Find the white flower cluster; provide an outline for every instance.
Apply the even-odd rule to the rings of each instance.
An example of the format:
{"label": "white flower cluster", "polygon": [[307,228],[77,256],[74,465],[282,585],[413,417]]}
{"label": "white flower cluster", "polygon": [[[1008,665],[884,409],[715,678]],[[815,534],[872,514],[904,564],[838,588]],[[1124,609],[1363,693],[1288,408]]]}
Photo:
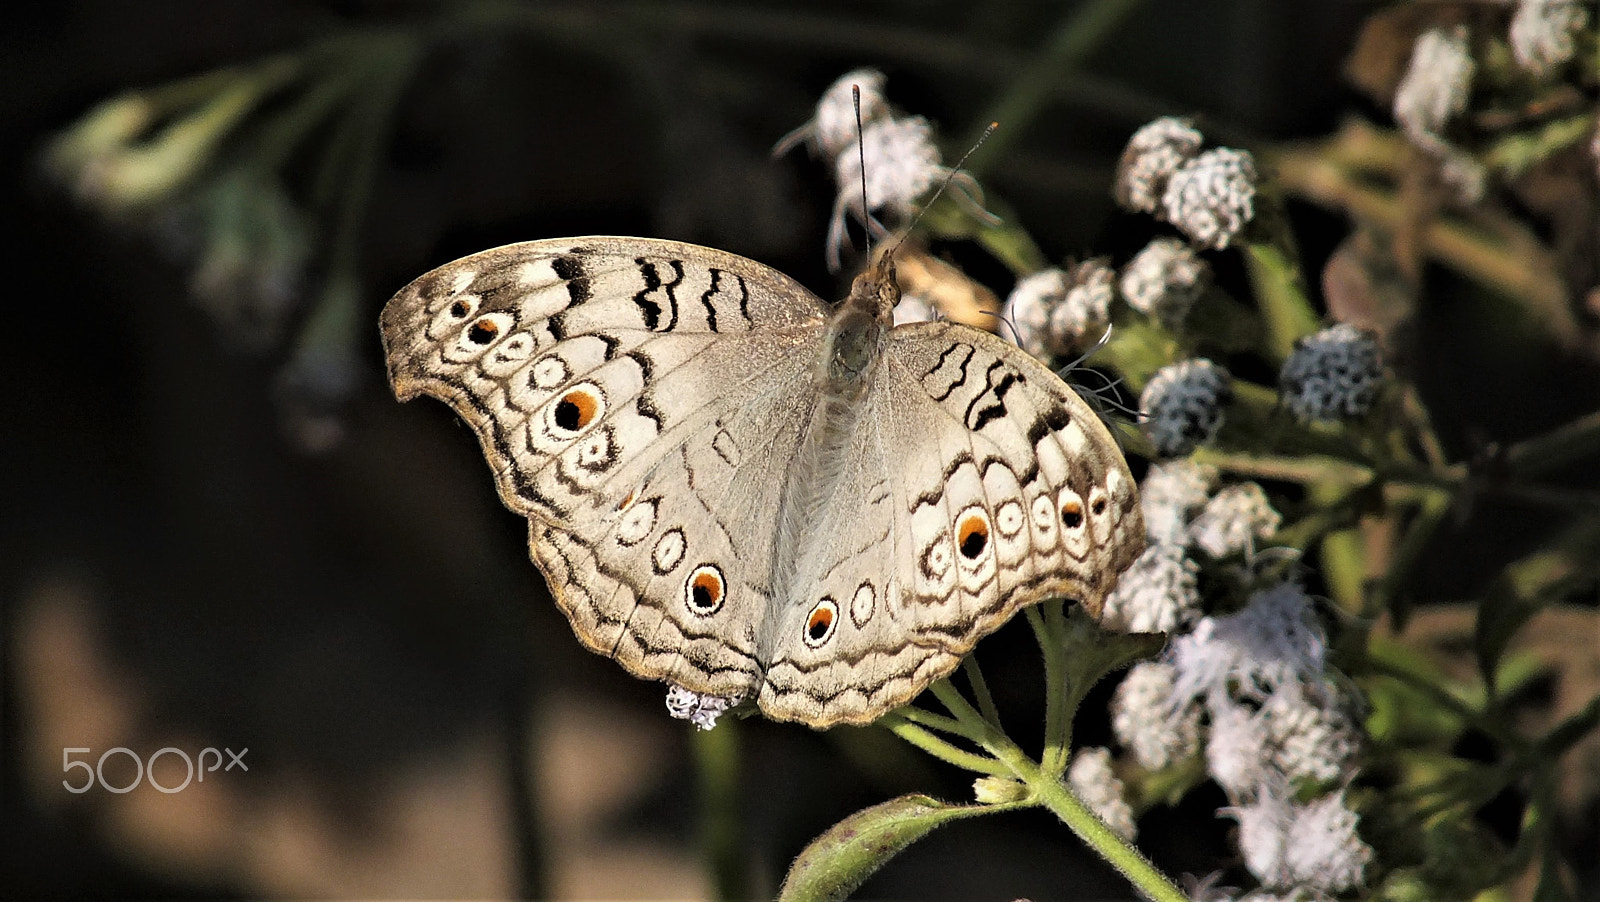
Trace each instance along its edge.
{"label": "white flower cluster", "polygon": [[1151,443],[1156,456],[1166,458],[1186,456],[1214,437],[1223,420],[1223,408],[1232,399],[1231,378],[1226,370],[1209,360],[1195,358],[1164,366],[1153,375],[1141,395],[1142,430]]}
{"label": "white flower cluster", "polygon": [[1018,281],[1006,302],[1003,315],[1014,329],[1018,346],[1040,360],[1048,360],[1097,336],[1108,325],[1110,307],[1114,294],[1115,272],[1103,259],[1089,259],[1066,270],[1053,267],[1031,274]]}
{"label": "white flower cluster", "polygon": [[1188,534],[1190,543],[1202,549],[1213,558],[1221,558],[1233,553],[1254,551],[1254,542],[1271,537],[1281,524],[1281,515],[1273,509],[1259,484],[1248,482],[1227,487],[1209,500],[1202,511],[1189,525]]}
{"label": "white flower cluster", "polygon": [[1250,482],[1230,486],[1211,496],[1217,477],[1216,470],[1182,459],[1151,466],[1139,490],[1150,545],[1121,576],[1106,600],[1100,623],[1107,629],[1130,632],[1171,632],[1192,624],[1202,613],[1197,564],[1189,555],[1190,547],[1198,547],[1214,558],[1254,550],[1256,542],[1269,538],[1281,524],[1281,516],[1272,508],[1260,486]]}
{"label": "white flower cluster", "polygon": [[[955,196],[969,205],[978,215],[988,216],[982,209],[975,180],[942,165],[939,149],[933,142],[931,124],[921,116],[898,116],[884,97],[885,77],[875,70],[864,69],[847,73],[825,91],[811,120],[778,142],[773,152],[781,154],[804,142],[815,154],[832,158],[837,192],[827,245],[827,260],[830,268],[838,269],[845,240],[845,216],[850,213],[870,231],[884,231],[873,215],[877,211],[901,220],[917,212],[917,201],[938,182],[950,176]],[[854,89],[860,90],[860,133],[857,137]]]}
{"label": "white flower cluster", "polygon": [[1372,852],[1356,833],[1356,815],[1347,808],[1339,789],[1303,804],[1290,801],[1297,784],[1322,785],[1349,777],[1359,745],[1359,730],[1325,665],[1327,640],[1313,613],[1311,598],[1292,581],[1256,592],[1243,610],[1226,617],[1205,617],[1190,634],[1175,638],[1165,658],[1174,671],[1172,692],[1165,709],[1174,713],[1191,704],[1202,704],[1209,720],[1205,748],[1208,771],[1236,803],[1228,812],[1241,821],[1240,846],[1248,867],[1263,884],[1275,888],[1301,886],[1334,893],[1356,885]]}
{"label": "white flower cluster", "polygon": [[1109,749],[1102,747],[1092,747],[1079,750],[1074,755],[1066,775],[1067,785],[1113,832],[1131,842],[1138,832],[1131,807],[1126,800],[1124,784],[1115,774],[1111,766],[1111,755]]}
{"label": "white flower cluster", "polygon": [[1208,772],[1235,804],[1225,812],[1251,821],[1251,830],[1240,829],[1241,851],[1254,874],[1273,891],[1339,892],[1357,884],[1372,852],[1355,833],[1356,818],[1339,790],[1301,805],[1287,800],[1300,787],[1338,786],[1352,776],[1361,733],[1344,694],[1326,666],[1327,640],[1306,591],[1290,580],[1255,591],[1243,609],[1231,615],[1200,617],[1195,563],[1185,556],[1192,545],[1216,557],[1247,549],[1276,530],[1280,521],[1258,484],[1242,482],[1214,494],[1216,470],[1181,459],[1153,466],[1140,486],[1150,546],[1124,575],[1106,603],[1106,623],[1124,628],[1192,629],[1174,636],[1162,658],[1132,667],[1111,700],[1112,728],[1119,743],[1145,768],[1161,769],[1203,754]]}
{"label": "white flower cluster", "polygon": [[1590,3],[1579,0],[1519,0],[1508,32],[1514,57],[1519,65],[1536,76],[1546,76],[1572,59],[1576,49],[1576,37],[1588,24]]}
{"label": "white flower cluster", "polygon": [[1158,237],[1152,241],[1126,264],[1118,286],[1130,306],[1172,328],[1180,326],[1193,304],[1209,287],[1211,276],[1209,264],[1186,243],[1169,237]]}
{"label": "white flower cluster", "polygon": [[714,728],[719,717],[729,709],[738,703],[739,699],[698,693],[677,685],[670,685],[665,701],[668,712],[673,718],[688,720],[699,730],[710,730]]}
{"label": "white flower cluster", "polygon": [[1257,177],[1252,154],[1231,148],[1217,148],[1200,153],[1203,137],[1188,121],[1167,117],[1150,122],[1134,133],[1119,162],[1114,192],[1120,203],[1131,209],[1152,213],[1175,225],[1198,245],[1219,250],[1227,247],[1253,216]]}
{"label": "white flower cluster", "polygon": [[1446,127],[1466,110],[1476,65],[1471,53],[1470,36],[1464,25],[1437,27],[1423,33],[1415,43],[1406,73],[1397,87],[1393,103],[1394,117],[1413,144],[1427,151],[1439,160],[1441,175],[1454,186],[1463,201],[1474,202],[1483,196],[1486,174],[1482,166],[1470,155],[1459,149],[1445,137]]}
{"label": "white flower cluster", "polygon": [[1362,416],[1370,410],[1383,384],[1384,368],[1381,350],[1373,335],[1348,324],[1341,323],[1297,341],[1280,374],[1280,396],[1284,405],[1303,421],[1332,421]]}

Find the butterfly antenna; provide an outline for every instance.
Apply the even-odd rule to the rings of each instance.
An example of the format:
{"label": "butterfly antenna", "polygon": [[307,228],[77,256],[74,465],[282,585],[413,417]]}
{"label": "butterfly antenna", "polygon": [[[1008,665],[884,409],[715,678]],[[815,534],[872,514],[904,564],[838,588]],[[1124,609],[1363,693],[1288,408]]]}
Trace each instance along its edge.
{"label": "butterfly antenna", "polygon": [[861,108],[861,94],[859,85],[852,84],[852,93],[855,121],[858,136],[857,145],[860,168],[861,194],[862,200],[863,228],[866,243],[867,259],[872,260],[872,231],[870,223],[871,215],[868,198],[864,144],[864,129]]}
{"label": "butterfly antenna", "polygon": [[971,155],[981,147],[999,126],[998,122],[992,121],[972,145],[949,171],[927,202],[922,205],[908,226],[887,253],[892,255],[912,232],[923,216],[933,205],[957,176],[962,174],[961,167]]}
{"label": "butterfly antenna", "polygon": [[1009,328],[1012,334],[1010,340],[1019,347],[1021,347],[1022,339],[1019,331],[1010,315],[1006,313],[1004,309],[998,312],[986,309],[980,309],[978,312],[995,318],[1001,324]]}

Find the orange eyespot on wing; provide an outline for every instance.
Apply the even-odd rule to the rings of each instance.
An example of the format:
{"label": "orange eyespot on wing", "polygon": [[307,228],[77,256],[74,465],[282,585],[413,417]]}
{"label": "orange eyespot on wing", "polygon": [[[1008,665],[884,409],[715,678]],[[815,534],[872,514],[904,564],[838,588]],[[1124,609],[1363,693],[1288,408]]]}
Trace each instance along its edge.
{"label": "orange eyespot on wing", "polygon": [[585,386],[579,386],[570,390],[557,401],[553,415],[555,425],[561,429],[571,433],[579,432],[594,422],[599,413],[601,404],[597,395]]}
{"label": "orange eyespot on wing", "polygon": [[1068,529],[1075,529],[1082,525],[1084,518],[1084,512],[1082,504],[1077,498],[1068,498],[1063,500],[1060,506],[1061,520],[1064,527]]}
{"label": "orange eyespot on wing", "polygon": [[819,647],[828,641],[834,631],[837,620],[837,605],[833,598],[824,596],[812,610],[807,618],[804,634],[805,643],[812,648]]}
{"label": "orange eyespot on wing", "polygon": [[969,511],[960,518],[957,533],[957,547],[962,556],[969,560],[975,560],[981,556],[988,544],[989,536],[989,523],[981,511]]}
{"label": "orange eyespot on wing", "polygon": [[686,584],[685,591],[686,601],[691,611],[702,616],[714,613],[722,606],[726,596],[726,588],[724,579],[719,569],[715,565],[706,564],[698,567],[692,572]]}
{"label": "orange eyespot on wing", "polygon": [[472,324],[467,331],[467,339],[476,345],[487,345],[493,342],[500,332],[500,327],[495,321],[486,317]]}

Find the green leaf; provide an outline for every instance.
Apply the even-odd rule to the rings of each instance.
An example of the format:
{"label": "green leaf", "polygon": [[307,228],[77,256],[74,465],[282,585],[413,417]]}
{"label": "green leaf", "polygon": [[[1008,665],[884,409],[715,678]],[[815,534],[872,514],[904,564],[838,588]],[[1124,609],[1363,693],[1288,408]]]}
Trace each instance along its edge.
{"label": "green leaf", "polygon": [[913,794],[899,797],[852,814],[811,842],[793,862],[778,897],[779,902],[808,902],[844,899],[891,858],[946,821],[1009,809],[1010,806],[969,805],[950,805],[924,795]]}
{"label": "green leaf", "polygon": [[1068,683],[1079,698],[1108,674],[1155,655],[1165,646],[1168,637],[1163,633],[1117,633],[1104,630],[1079,606],[1074,605],[1070,610],[1062,643],[1067,653],[1064,662]]}

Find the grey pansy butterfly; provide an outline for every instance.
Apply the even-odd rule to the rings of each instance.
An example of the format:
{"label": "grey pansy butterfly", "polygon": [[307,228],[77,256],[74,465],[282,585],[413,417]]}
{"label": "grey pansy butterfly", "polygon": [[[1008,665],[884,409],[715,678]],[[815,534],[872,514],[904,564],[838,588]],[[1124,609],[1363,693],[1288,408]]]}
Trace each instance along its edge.
{"label": "grey pansy butterfly", "polygon": [[716,696],[753,698],[767,716],[822,727],[866,723],[911,700],[1022,607],[1055,596],[1075,597],[1096,616],[1118,574],[1140,554],[1145,534],[1133,479],[1113,439],[1091,409],[1043,364],[988,332],[953,323],[924,322],[892,327],[891,312],[900,295],[890,254],[856,279],[849,298],[834,310],[791,279],[749,259],[695,245],[642,238],[582,237],[515,244],[474,254],[423,275],[388,301],[380,320],[390,380],[402,401],[426,393],[447,402],[476,429],[505,505],[529,519],[531,553],[582,643],[640,675]]}

